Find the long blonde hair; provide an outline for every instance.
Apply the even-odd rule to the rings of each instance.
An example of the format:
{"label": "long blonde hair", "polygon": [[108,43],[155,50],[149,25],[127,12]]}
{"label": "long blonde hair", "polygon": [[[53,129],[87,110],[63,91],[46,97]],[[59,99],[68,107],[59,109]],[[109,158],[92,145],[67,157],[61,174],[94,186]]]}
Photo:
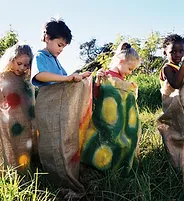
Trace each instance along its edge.
{"label": "long blonde hair", "polygon": [[13,46],[7,49],[3,55],[0,59],[0,73],[6,72],[11,70],[11,64],[12,62],[15,58],[25,54],[29,56],[30,58],[30,65],[31,65],[33,57],[33,54],[31,49],[29,45],[25,44],[20,44],[18,43]]}

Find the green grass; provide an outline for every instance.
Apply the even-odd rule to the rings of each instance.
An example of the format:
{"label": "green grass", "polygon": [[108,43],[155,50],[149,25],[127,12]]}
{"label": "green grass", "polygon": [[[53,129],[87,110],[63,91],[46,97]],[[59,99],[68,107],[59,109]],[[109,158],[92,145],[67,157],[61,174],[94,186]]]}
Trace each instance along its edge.
{"label": "green grass", "polygon": [[43,190],[41,188],[39,189],[40,184],[39,178],[42,174],[37,171],[33,174],[30,173],[30,174],[26,176],[22,176],[18,174],[16,169],[10,168],[5,169],[7,170],[2,170],[1,172],[2,174],[0,180],[0,200],[3,201],[52,201],[56,200],[56,194],[52,193],[48,191],[48,187]]}
{"label": "green grass", "polygon": [[[140,117],[142,122],[142,134],[140,138],[138,156],[128,177],[121,177],[121,168],[118,172],[107,171],[104,175],[94,170],[87,169],[85,173],[81,178],[85,184],[86,190],[86,194],[78,200],[83,201],[184,201],[184,190],[182,180],[182,175],[173,168],[169,160],[169,157],[163,145],[161,137],[156,128],[156,119],[161,112],[161,108],[154,113],[145,109],[145,110],[140,113]],[[45,181],[45,175],[37,173],[33,174],[33,178],[25,184],[21,184],[21,179],[14,170],[9,170],[9,172],[0,179],[0,200],[5,201],[25,201],[29,200],[32,201],[41,200],[39,201],[63,200],[56,196],[58,189],[54,189],[50,184]]]}
{"label": "green grass", "polygon": [[159,110],[154,114],[149,111],[144,110],[140,115],[142,122],[142,129],[143,133],[140,139],[139,146],[139,151],[138,158],[135,162],[132,170],[129,177],[124,178],[120,176],[121,169],[119,172],[108,172],[104,175],[100,175],[99,173],[95,172],[91,176],[91,180],[88,185],[89,188],[87,194],[88,200],[93,201],[101,200],[102,201],[127,201],[184,201],[184,191],[182,181],[182,175],[174,170],[170,162],[169,163],[169,158],[163,145],[161,137],[158,132],[156,128],[156,119],[161,112],[161,110]]}

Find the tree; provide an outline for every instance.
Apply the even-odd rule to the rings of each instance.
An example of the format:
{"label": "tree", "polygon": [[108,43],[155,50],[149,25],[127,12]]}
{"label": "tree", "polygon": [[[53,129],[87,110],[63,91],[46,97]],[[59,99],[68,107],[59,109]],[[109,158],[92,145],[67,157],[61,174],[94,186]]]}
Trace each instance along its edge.
{"label": "tree", "polygon": [[0,38],[0,56],[2,56],[7,48],[11,47],[12,46],[18,42],[18,37],[17,33],[16,33],[10,29],[10,31],[8,31],[4,37]]}
{"label": "tree", "polygon": [[145,39],[131,38],[127,38],[127,40],[131,45],[138,53],[141,59],[141,62],[139,68],[138,67],[134,73],[135,73],[139,72],[148,74],[160,71],[161,66],[162,67],[165,60],[162,56],[156,56],[156,55],[158,51],[161,47],[161,37],[159,32],[153,32]]}
{"label": "tree", "polygon": [[163,65],[164,59],[164,58],[160,56],[156,56],[157,51],[161,48],[161,44],[160,46],[161,41],[161,37],[159,32],[152,32],[148,37],[146,40],[142,41],[141,45],[140,45],[138,50],[137,50],[141,58],[141,62],[140,69],[141,69],[146,73],[151,73],[160,70],[161,66]]}
{"label": "tree", "polygon": [[85,63],[86,64],[92,62],[96,59],[99,54],[106,53],[111,51],[111,46],[112,48],[113,43],[104,44],[102,47],[99,47],[96,43],[97,40],[95,39],[93,39],[88,42],[86,42],[80,45],[80,57]]}
{"label": "tree", "polygon": [[160,47],[161,37],[159,32],[153,32],[147,37],[149,38],[144,39],[132,38],[119,35],[114,44],[113,43],[109,43],[105,44],[101,47],[97,46],[96,43],[96,39],[93,39],[90,41],[82,44],[80,48],[81,50],[80,54],[81,58],[85,61],[85,66],[81,69],[84,70],[88,70],[93,71],[102,67],[105,68],[107,67],[113,55],[113,50],[115,50],[121,41],[128,41],[131,45],[138,53],[141,59],[140,67],[135,70],[134,73],[139,73],[139,72],[148,74],[150,73],[159,72],[161,67],[162,67],[165,60],[162,56],[156,56],[157,51],[161,48]]}

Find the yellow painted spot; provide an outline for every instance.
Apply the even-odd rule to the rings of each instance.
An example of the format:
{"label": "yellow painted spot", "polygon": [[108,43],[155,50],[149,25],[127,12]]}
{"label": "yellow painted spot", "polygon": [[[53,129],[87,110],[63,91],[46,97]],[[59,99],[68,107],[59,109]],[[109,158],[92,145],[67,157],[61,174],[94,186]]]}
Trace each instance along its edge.
{"label": "yellow painted spot", "polygon": [[86,133],[86,135],[84,141],[83,146],[85,146],[96,132],[96,129],[93,124],[91,124],[88,129]]}
{"label": "yellow painted spot", "polygon": [[116,123],[118,118],[117,111],[117,104],[115,100],[113,99],[115,98],[110,97],[109,98],[105,98],[103,102],[102,109],[102,114],[104,119],[107,123],[112,125]]}
{"label": "yellow painted spot", "polygon": [[19,164],[22,168],[24,168],[29,165],[30,161],[30,157],[26,154],[24,154],[20,156],[18,160]]}
{"label": "yellow painted spot", "polygon": [[130,127],[135,127],[136,125],[136,112],[135,107],[131,107],[131,109],[129,111],[129,119],[128,123]]}
{"label": "yellow painted spot", "polygon": [[109,167],[110,163],[111,163],[113,154],[110,148],[110,147],[103,145],[101,147],[97,149],[94,155],[93,159],[93,163],[96,167],[100,169],[104,169],[108,167]]}

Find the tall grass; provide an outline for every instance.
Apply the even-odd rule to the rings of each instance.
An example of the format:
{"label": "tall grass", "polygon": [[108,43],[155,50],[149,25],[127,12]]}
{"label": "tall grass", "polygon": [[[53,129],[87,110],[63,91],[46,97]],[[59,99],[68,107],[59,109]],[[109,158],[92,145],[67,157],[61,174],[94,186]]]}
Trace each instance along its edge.
{"label": "tall grass", "polygon": [[[139,143],[139,154],[128,177],[121,177],[121,169],[116,172],[108,171],[104,174],[102,174],[95,170],[86,170],[85,175],[85,179],[83,175],[81,179],[82,179],[86,188],[86,193],[78,200],[83,201],[184,201],[184,191],[181,174],[175,170],[171,164],[167,153],[163,145],[161,137],[156,128],[156,119],[162,111],[160,109],[153,113],[152,113],[146,109],[139,114],[142,122],[142,134]],[[5,201],[41,201],[62,200],[61,196],[56,196],[58,189],[50,188],[50,183],[45,183],[45,176],[40,173],[36,172],[30,180],[25,183],[22,182],[22,178],[17,174],[16,170],[10,169],[0,178],[0,200]]]}
{"label": "tall grass", "polygon": [[121,169],[117,172],[113,172],[109,171],[103,175],[93,170],[93,174],[89,175],[90,181],[86,182],[88,189],[84,200],[97,201],[162,201],[184,201],[184,190],[182,180],[182,175],[174,169],[170,162],[168,155],[163,145],[161,137],[158,132],[156,128],[156,118],[160,115],[161,110],[157,110],[155,114],[154,114],[149,111],[145,110],[140,115],[142,122],[142,128],[143,132],[140,139],[139,146],[139,155],[137,159],[134,164],[132,171],[128,177],[121,177]]}
{"label": "tall grass", "polygon": [[16,168],[14,169],[9,167],[5,170],[0,171],[2,174],[0,180],[0,200],[3,201],[53,201],[56,199],[56,195],[53,193],[49,192],[47,188],[43,189],[45,190],[39,189],[39,178],[41,175],[41,173],[38,173],[38,171],[31,176],[31,174],[29,175],[30,179],[29,180],[27,176],[22,176],[18,174]]}

